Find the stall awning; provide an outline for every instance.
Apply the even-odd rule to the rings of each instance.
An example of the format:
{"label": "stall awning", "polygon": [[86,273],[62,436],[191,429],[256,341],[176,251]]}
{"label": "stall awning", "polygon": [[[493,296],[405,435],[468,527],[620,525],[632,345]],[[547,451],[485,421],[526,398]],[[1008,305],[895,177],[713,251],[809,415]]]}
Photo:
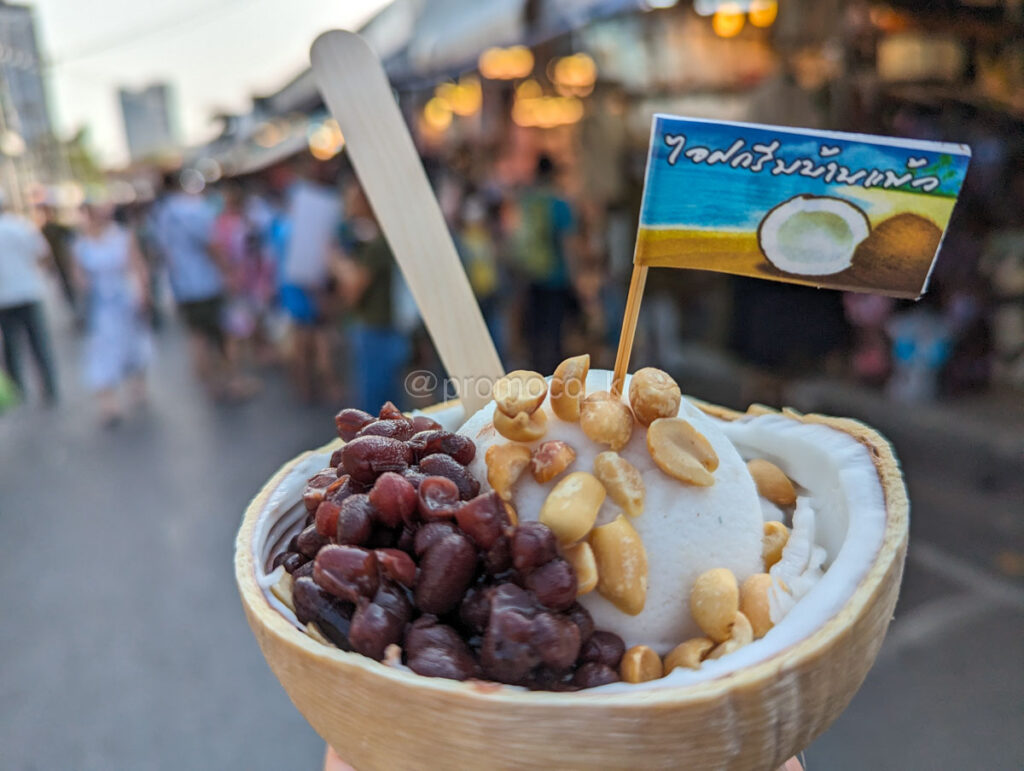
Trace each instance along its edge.
{"label": "stall awning", "polygon": [[490,0],[483,2],[476,0],[435,0],[424,11],[407,51],[407,63],[413,73],[419,76],[459,68],[469,61],[474,61],[481,51],[492,46],[522,42],[526,33],[523,22],[523,8],[526,0]]}

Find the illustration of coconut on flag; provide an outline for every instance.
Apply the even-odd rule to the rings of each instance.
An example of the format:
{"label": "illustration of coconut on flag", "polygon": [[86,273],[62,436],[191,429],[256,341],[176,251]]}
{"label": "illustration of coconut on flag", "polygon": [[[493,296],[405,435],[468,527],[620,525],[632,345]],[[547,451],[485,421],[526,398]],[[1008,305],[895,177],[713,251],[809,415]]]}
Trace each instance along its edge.
{"label": "illustration of coconut on flag", "polygon": [[654,120],[635,259],[636,265],[696,268],[823,287],[917,298],[923,293],[968,166],[971,150],[963,145],[727,122],[694,120],[658,115]]}

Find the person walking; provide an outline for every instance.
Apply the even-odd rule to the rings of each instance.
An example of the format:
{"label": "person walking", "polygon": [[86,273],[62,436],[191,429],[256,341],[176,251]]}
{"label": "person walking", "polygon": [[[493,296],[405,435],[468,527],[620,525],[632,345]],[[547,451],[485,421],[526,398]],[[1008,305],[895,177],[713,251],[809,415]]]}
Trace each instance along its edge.
{"label": "person walking", "polygon": [[22,395],[27,394],[22,365],[22,348],[23,338],[27,339],[42,381],[44,400],[51,405],[57,402],[58,395],[56,374],[43,307],[45,288],[42,263],[51,255],[46,240],[34,225],[10,211],[4,198],[0,194],[0,335],[3,339],[4,365],[8,375]]}
{"label": "person walking", "polygon": [[223,326],[225,266],[218,264],[218,256],[211,248],[215,212],[198,193],[184,191],[178,174],[169,174],[164,178],[165,196],[157,205],[155,228],[156,240],[166,263],[172,289],[183,319],[189,331],[193,364],[200,379],[214,397],[243,398],[252,394],[254,385],[238,377],[235,361],[230,358]]}
{"label": "person walking", "polygon": [[351,365],[349,369],[356,405],[365,410],[376,412],[385,401],[392,400],[401,403],[402,386],[400,376],[411,355],[410,338],[398,329],[395,318],[394,289],[397,273],[394,259],[361,187],[354,183],[347,190],[346,204],[347,219],[339,229],[338,238],[339,253],[334,264],[341,295],[353,316],[353,322],[349,330],[351,343]]}
{"label": "person walking", "polygon": [[102,424],[107,427],[115,426],[122,418],[118,391],[122,384],[127,384],[133,402],[137,405],[145,400],[145,370],[151,355],[151,346],[146,318],[148,301],[148,272],[135,240],[129,231],[114,222],[110,206],[89,205],[85,209],[85,226],[72,247],[77,280],[86,302],[86,337],[84,371],[86,385],[97,394]]}
{"label": "person walking", "polygon": [[519,197],[520,223],[514,238],[518,267],[524,273],[528,283],[523,318],[523,334],[533,353],[531,364],[538,371],[551,373],[563,358],[563,332],[566,319],[576,306],[576,297],[572,290],[571,271],[572,253],[576,228],[576,220],[569,202],[558,193],[555,186],[556,168],[550,157],[542,155],[538,158],[534,184],[524,189]]}
{"label": "person walking", "polygon": [[72,314],[76,328],[81,329],[83,323],[82,312],[76,291],[70,246],[74,233],[73,229],[59,220],[56,210],[52,205],[46,204],[39,208],[43,221],[41,232],[48,244],[63,295]]}
{"label": "person walking", "polygon": [[257,316],[257,298],[260,265],[251,255],[248,234],[248,226],[244,214],[242,191],[236,183],[226,183],[221,190],[223,206],[214,223],[211,247],[218,260],[226,269],[227,302],[225,306],[223,322],[232,359],[241,360],[248,351],[249,342],[255,333]]}

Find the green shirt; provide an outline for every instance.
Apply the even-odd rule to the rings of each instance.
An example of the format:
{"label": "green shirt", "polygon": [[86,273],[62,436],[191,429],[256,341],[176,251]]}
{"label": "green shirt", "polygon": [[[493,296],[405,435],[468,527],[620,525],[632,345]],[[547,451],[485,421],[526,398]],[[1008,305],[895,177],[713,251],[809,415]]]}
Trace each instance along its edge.
{"label": "green shirt", "polygon": [[359,321],[373,327],[391,327],[393,323],[392,294],[392,275],[394,268],[394,261],[389,248],[383,237],[378,237],[372,241],[358,242],[351,247],[351,257],[369,273],[369,283],[356,304],[355,314]]}

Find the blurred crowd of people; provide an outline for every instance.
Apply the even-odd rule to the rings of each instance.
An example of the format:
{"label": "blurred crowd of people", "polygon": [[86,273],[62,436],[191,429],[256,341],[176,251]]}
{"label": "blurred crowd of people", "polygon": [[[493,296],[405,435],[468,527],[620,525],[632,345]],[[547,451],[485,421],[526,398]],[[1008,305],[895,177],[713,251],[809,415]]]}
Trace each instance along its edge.
{"label": "blurred crowd of people", "polygon": [[[244,400],[260,390],[258,372],[270,365],[283,365],[300,400],[355,404],[372,410],[388,399],[407,405],[444,395],[441,382],[436,394],[405,395],[401,375],[413,365],[439,369],[416,310],[363,192],[349,169],[300,159],[243,180],[230,180],[209,188],[188,171],[167,173],[155,202],[121,207],[93,200],[64,220],[51,207],[40,207],[34,222],[6,210],[0,218],[0,327],[9,397],[29,391],[25,369],[29,353],[35,361],[48,405],[58,400],[57,374],[44,309],[46,271],[53,273],[82,337],[80,379],[95,396],[100,420],[111,427],[146,398],[145,374],[155,351],[152,338],[165,326],[165,286],[187,333],[193,369],[213,400]],[[479,189],[461,182],[449,214],[453,233],[492,334],[500,348],[525,336],[537,344],[525,347],[529,365],[550,371],[562,356],[563,324],[575,305],[569,278],[576,218],[568,202],[554,191],[554,164],[545,156],[538,160],[536,182],[516,190]],[[513,333],[509,319],[513,312],[520,318]]]}
{"label": "blurred crowd of people", "polygon": [[[44,312],[44,270],[48,265],[82,335],[80,378],[95,395],[100,421],[112,426],[146,398],[145,374],[155,352],[152,337],[166,325],[167,288],[188,336],[193,370],[212,400],[245,400],[260,390],[260,372],[282,365],[299,399],[375,409],[389,399],[408,409],[451,395],[440,381],[435,393],[406,394],[401,377],[410,369],[442,370],[370,207],[343,156],[328,164],[301,157],[252,175],[207,187],[196,171],[169,172],[155,201],[118,208],[99,201],[87,202],[72,218],[41,206],[34,223],[5,209],[0,216],[0,325],[6,377],[0,377],[0,407],[26,393],[26,359],[32,354],[46,404],[58,401],[58,380]],[[743,360],[782,377],[831,368],[912,401],[986,384],[997,352],[977,287],[960,280],[944,281],[941,269],[932,301],[914,306],[871,295],[845,295],[728,276],[666,270],[649,283],[635,359],[671,368],[684,338],[730,349]],[[614,201],[566,195],[560,167],[546,153],[537,155],[530,182],[503,184],[487,163],[463,153],[426,162],[479,305],[506,367],[551,372],[568,351],[590,351],[594,366],[611,366],[630,272],[630,229],[639,206],[640,183],[623,188],[637,195]],[[973,243],[969,212],[963,213],[950,250],[979,249],[975,261],[1008,287],[1008,312],[1020,314],[1021,239]],[[1013,336],[1014,318],[1002,322]]]}

